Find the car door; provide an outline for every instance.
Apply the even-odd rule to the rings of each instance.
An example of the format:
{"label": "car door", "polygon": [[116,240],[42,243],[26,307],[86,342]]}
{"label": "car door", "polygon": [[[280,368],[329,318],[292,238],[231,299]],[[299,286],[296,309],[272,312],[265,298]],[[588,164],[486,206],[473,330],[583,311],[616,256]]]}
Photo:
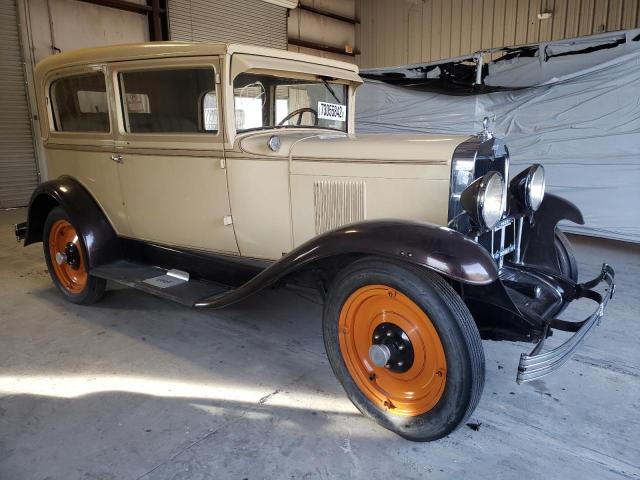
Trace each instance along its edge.
{"label": "car door", "polygon": [[47,110],[42,123],[43,144],[47,159],[47,177],[52,180],[64,175],[71,176],[85,187],[96,201],[118,234],[126,235],[130,233],[121,195],[117,165],[112,161],[115,137],[115,114],[113,108],[113,94],[104,64],[58,69],[44,79],[45,102]]}
{"label": "car door", "polygon": [[191,58],[123,62],[112,65],[111,72],[119,102],[116,153],[119,163],[119,175],[124,205],[134,238],[165,245],[236,254],[238,249],[231,219],[224,155],[219,96],[219,61],[216,57]]}

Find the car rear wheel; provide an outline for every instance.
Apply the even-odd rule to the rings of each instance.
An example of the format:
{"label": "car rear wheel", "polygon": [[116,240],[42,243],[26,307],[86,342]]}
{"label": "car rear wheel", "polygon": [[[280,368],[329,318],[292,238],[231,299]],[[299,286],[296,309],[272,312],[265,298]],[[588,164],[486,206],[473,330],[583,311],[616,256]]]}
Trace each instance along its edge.
{"label": "car rear wheel", "polygon": [[43,236],[44,255],[50,275],[55,285],[65,296],[69,301],[79,304],[92,304],[101,299],[105,291],[106,280],[89,275],[87,268],[87,258],[85,245],[82,237],[67,215],[62,207],[56,207],[49,214],[45,222]]}
{"label": "car rear wheel", "polygon": [[435,273],[409,266],[403,266],[377,259],[364,259],[354,263],[333,282],[325,304],[323,324],[325,346],[332,367],[350,399],[361,412],[386,428],[410,440],[429,441],[441,438],[453,431],[471,415],[480,399],[484,382],[484,355],[479,333],[467,307],[451,286]]}

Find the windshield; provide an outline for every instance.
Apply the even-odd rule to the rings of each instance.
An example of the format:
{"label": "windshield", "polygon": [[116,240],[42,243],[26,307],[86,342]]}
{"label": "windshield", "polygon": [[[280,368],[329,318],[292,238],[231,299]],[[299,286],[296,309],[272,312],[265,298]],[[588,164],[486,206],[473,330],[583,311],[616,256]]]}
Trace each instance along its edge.
{"label": "windshield", "polygon": [[236,128],[239,132],[248,130],[281,127],[316,127],[332,129],[347,132],[347,86],[321,77],[316,80],[305,80],[260,74],[242,73],[234,79],[234,97]]}

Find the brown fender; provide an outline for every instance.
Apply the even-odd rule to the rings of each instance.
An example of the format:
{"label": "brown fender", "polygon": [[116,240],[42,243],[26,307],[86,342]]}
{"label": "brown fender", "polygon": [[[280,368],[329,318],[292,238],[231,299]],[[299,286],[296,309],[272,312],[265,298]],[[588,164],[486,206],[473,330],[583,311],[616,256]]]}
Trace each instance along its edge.
{"label": "brown fender", "polygon": [[234,303],[300,269],[320,260],[350,254],[376,256],[399,262],[411,264],[432,270],[450,279],[471,285],[488,285],[498,278],[497,268],[489,253],[484,248],[462,234],[448,228],[422,222],[391,220],[378,220],[350,224],[315,237],[292,251],[278,261],[272,264],[242,286],[224,295],[203,299],[194,306],[203,307],[221,307]]}
{"label": "brown fender", "polygon": [[88,258],[88,263],[90,268],[115,260],[121,256],[121,248],[120,241],[97,203],[86,189],[76,180],[68,176],[63,176],[56,179],[43,183],[36,188],[31,197],[28,212],[27,230],[25,238],[25,246],[42,241],[44,223],[50,211],[58,206],[62,207],[69,216],[73,225],[80,231],[86,247]]}
{"label": "brown fender", "polygon": [[522,262],[526,264],[545,268],[561,274],[554,245],[556,227],[559,221],[567,219],[577,224],[584,225],[584,220],[582,214],[576,205],[565,199],[555,195],[547,193],[539,209],[535,212],[532,222],[525,222],[523,231],[522,250]]}

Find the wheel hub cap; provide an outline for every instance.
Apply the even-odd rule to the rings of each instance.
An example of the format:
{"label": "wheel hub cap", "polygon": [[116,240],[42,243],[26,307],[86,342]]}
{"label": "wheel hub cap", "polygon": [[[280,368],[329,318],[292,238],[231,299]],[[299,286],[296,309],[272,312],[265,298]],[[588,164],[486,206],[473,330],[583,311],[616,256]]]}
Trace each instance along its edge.
{"label": "wheel hub cap", "polygon": [[[72,242],[68,242],[65,246],[63,255],[66,263],[74,269],[78,269],[80,262],[80,257],[78,249],[76,245]],[[56,261],[58,258],[57,253],[56,255]]]}
{"label": "wheel hub cap", "polygon": [[374,365],[381,367],[386,366],[391,356],[390,349],[385,345],[379,345],[373,344],[369,349],[369,357]]}
{"label": "wheel hub cap", "polygon": [[[385,322],[377,326],[373,333],[372,340],[372,345],[369,350],[369,355],[371,360],[376,366],[388,368],[389,370],[400,373],[408,371],[413,364],[414,358],[414,353],[412,344],[407,334],[399,327],[392,323]],[[379,355],[380,351],[385,353],[384,358],[384,362],[380,363],[383,358]]]}
{"label": "wheel hub cap", "polygon": [[67,258],[65,254],[61,252],[57,252],[55,255],[55,259],[57,264],[60,265],[67,263]]}

